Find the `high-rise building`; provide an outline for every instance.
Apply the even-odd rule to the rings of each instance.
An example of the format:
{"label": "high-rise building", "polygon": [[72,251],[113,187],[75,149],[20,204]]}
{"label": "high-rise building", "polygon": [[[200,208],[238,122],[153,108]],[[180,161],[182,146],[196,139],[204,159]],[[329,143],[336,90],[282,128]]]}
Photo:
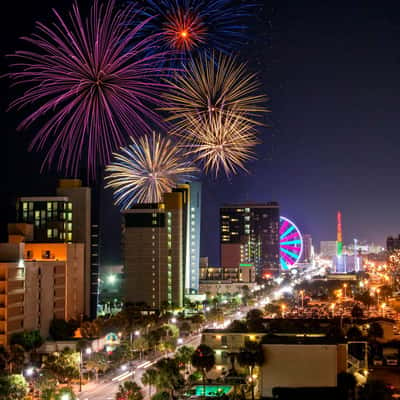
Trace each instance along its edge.
{"label": "high-rise building", "polygon": [[386,243],[386,248],[389,254],[393,253],[397,250],[400,250],[400,235],[397,237],[393,237],[391,236],[387,238]]}
{"label": "high-rise building", "polygon": [[73,225],[72,202],[65,196],[54,196],[40,197],[22,197],[18,199],[16,207],[17,211],[17,223],[33,224],[33,240],[39,242],[46,242],[65,243],[72,242],[73,238]]}
{"label": "high-rise building", "polygon": [[303,249],[301,257],[301,263],[309,263],[313,260],[314,256],[314,250],[312,242],[312,236],[309,234],[303,234],[302,239],[303,237]]}
{"label": "high-rise building", "polygon": [[123,234],[122,241],[124,272],[123,295],[126,303],[140,303],[152,308],[160,308],[167,304],[171,305],[182,306],[184,289],[183,273],[184,269],[184,218],[185,208],[184,193],[180,191],[164,194],[163,202],[151,204],[137,204],[131,209],[123,212]]}
{"label": "high-rise building", "polygon": [[17,202],[17,223],[33,224],[33,234],[31,238],[26,237],[24,241],[36,243],[82,243],[84,247],[84,262],[83,266],[84,274],[84,298],[85,304],[84,311],[85,315],[96,317],[98,290],[98,260],[92,256],[98,252],[98,248],[92,248],[91,203],[91,188],[83,187],[81,181],[76,179],[61,179],[57,191],[57,196],[42,196],[20,197]]}
{"label": "high-rise building", "polygon": [[99,277],[98,254],[98,241],[96,241],[96,233],[98,236],[98,225],[92,226],[91,189],[83,186],[81,181],[77,179],[60,179],[57,191],[58,195],[67,197],[72,206],[72,237],[74,242],[85,244],[85,314],[92,317],[96,317],[98,294],[98,281]]}
{"label": "high-rise building", "polygon": [[220,264],[224,266],[238,266],[243,263],[255,264],[257,274],[260,278],[265,273],[278,273],[280,269],[279,250],[279,221],[280,215],[278,202],[270,202],[268,203],[252,203],[224,205],[220,210]]}
{"label": "high-rise building", "polygon": [[190,182],[192,183],[178,185],[177,189],[173,189],[173,192],[180,192],[184,193],[183,199],[184,203],[183,224],[184,246],[183,254],[184,262],[184,285],[186,294],[194,294],[198,292],[199,284],[200,243],[201,217],[201,182]]}

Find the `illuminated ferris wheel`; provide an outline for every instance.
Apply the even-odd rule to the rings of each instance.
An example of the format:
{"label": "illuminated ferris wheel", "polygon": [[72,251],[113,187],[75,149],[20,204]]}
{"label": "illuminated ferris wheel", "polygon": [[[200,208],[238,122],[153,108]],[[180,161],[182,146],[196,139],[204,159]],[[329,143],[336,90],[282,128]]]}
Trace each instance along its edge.
{"label": "illuminated ferris wheel", "polygon": [[297,227],[292,221],[287,218],[281,216],[280,219],[280,262],[282,270],[288,270],[294,267],[299,260],[302,254],[303,248],[303,240],[300,231]]}

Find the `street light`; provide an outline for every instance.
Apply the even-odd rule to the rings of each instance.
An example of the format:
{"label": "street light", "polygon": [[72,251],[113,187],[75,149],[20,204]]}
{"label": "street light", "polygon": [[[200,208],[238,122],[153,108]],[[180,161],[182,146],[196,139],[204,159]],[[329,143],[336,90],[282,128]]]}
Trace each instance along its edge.
{"label": "street light", "polygon": [[134,334],[136,337],[140,336],[140,331],[138,330],[137,329],[134,333]]}
{"label": "street light", "polygon": [[[83,360],[83,351],[81,348],[80,354],[79,373],[79,392],[82,392],[82,378]],[[85,354],[90,355],[92,351],[91,348],[86,348],[85,350]],[[69,400],[69,396],[70,395],[66,394],[68,396],[67,399],[68,400]]]}
{"label": "street light", "polygon": [[344,298],[348,297],[347,296],[346,294],[347,290],[346,292],[347,287],[347,283],[345,283],[343,284],[344,292]]}
{"label": "street light", "polygon": [[386,306],[386,303],[382,303],[381,305],[382,313],[382,317],[384,317],[384,310]]}
{"label": "street light", "polygon": [[25,370],[25,375],[28,377],[32,376],[34,372],[34,371],[33,367],[30,367]]}
{"label": "street light", "polygon": [[173,324],[176,324],[177,320],[174,316],[171,320],[172,325]]}
{"label": "street light", "polygon": [[281,307],[282,318],[284,318],[284,317],[286,306],[285,304],[282,304]]}
{"label": "street light", "polygon": [[182,338],[178,338],[177,340],[177,344],[179,345],[183,344],[183,339]]}
{"label": "street light", "polygon": [[332,303],[330,307],[332,311],[332,318],[334,318],[334,314],[335,306],[337,304],[333,303]]}
{"label": "street light", "polygon": [[107,283],[111,285],[114,285],[116,283],[116,279],[117,279],[115,275],[113,274],[111,274],[107,276]]}
{"label": "street light", "polygon": [[300,290],[300,292],[299,292],[301,296],[301,306],[303,310],[304,307],[304,290]]}

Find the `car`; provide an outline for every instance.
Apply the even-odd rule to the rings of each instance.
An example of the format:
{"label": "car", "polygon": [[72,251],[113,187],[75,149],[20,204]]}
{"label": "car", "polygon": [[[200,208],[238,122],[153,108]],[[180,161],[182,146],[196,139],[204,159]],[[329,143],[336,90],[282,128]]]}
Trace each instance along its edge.
{"label": "car", "polygon": [[385,357],[385,361],[387,366],[397,366],[398,364],[398,359],[397,357],[393,355],[390,355]]}

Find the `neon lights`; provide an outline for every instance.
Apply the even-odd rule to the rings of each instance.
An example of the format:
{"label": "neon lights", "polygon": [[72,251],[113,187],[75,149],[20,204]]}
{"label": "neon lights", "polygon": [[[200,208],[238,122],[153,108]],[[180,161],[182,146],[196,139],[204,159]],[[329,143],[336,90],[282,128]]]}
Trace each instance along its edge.
{"label": "neon lights", "polygon": [[300,231],[294,223],[290,220],[286,218],[281,216],[280,219],[280,228],[279,232],[280,236],[280,262],[282,270],[288,270],[294,267],[299,260],[302,254],[303,248],[303,240]]}

